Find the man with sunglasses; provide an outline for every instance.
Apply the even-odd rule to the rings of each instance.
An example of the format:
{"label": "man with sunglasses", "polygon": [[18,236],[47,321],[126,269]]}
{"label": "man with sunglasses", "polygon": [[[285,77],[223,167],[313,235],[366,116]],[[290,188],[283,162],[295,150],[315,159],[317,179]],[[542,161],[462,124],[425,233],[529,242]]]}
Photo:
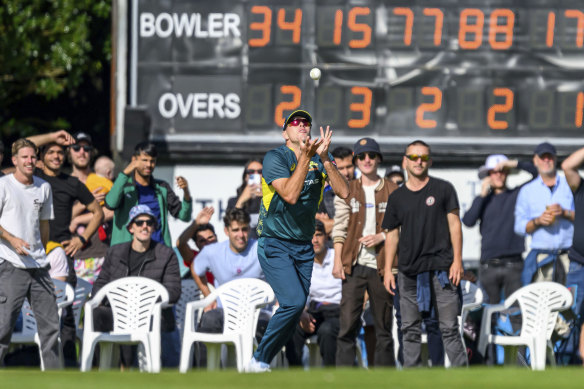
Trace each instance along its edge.
{"label": "man with sunglasses", "polygon": [[286,144],[268,152],[263,161],[262,187],[264,188],[257,231],[259,237],[258,244],[258,257],[266,279],[273,289],[280,306],[270,321],[267,330],[247,368],[249,372],[269,372],[269,363],[291,337],[305,306],[309,291],[314,257],[314,250],[311,242],[315,229],[315,216],[321,199],[326,179],[336,194],[343,198],[347,198],[349,190],[347,182],[334,165],[332,155],[328,152],[332,136],[332,132],[327,125],[326,131],[320,127],[320,137],[313,141],[310,136],[312,116],[304,110],[295,110],[284,121],[282,132]]}
{"label": "man with sunglasses", "polygon": [[[131,208],[125,228],[132,237],[131,241],[111,246],[107,252],[101,271],[93,286],[92,295],[96,294],[100,289],[108,283],[127,276],[136,276],[149,278],[162,284],[167,290],[169,294],[169,304],[177,303],[181,293],[181,281],[177,256],[170,247],[152,240],[153,233],[156,231],[158,222],[154,213],[147,205],[140,204]],[[97,331],[111,331],[113,326],[113,319],[111,307],[103,304],[94,311],[94,326]],[[161,332],[166,333],[172,333],[176,328],[174,314],[171,307],[162,310]],[[134,362],[134,353],[130,348],[122,347],[122,363],[126,366],[132,366]]]}
{"label": "man with sunglasses", "polygon": [[[96,150],[93,145],[91,136],[83,132],[79,132],[74,135],[75,143],[68,146],[67,151],[67,157],[73,168],[71,175],[78,178],[88,189],[99,203],[104,214],[104,221],[98,228],[98,232],[91,237],[87,245],[74,256],[74,266],[76,274],[92,284],[99,273],[103,263],[105,254],[109,246],[109,236],[111,232],[111,223],[109,223],[113,218],[113,212],[104,206],[104,198],[113,185],[112,181],[93,172],[91,168],[91,161],[96,154]],[[82,232],[90,222],[92,214],[81,204],[77,203],[73,211],[73,217],[69,230],[76,232]]]}
{"label": "man with sunglasses", "polygon": [[533,162],[539,173],[538,177],[525,185],[520,189],[515,206],[515,218],[514,229],[516,233],[522,236],[531,235],[531,250],[525,259],[521,279],[522,285],[545,280],[554,281],[565,284],[567,274],[569,266],[568,251],[572,244],[574,213],[574,200],[572,192],[565,177],[557,174],[557,155],[555,147],[549,143],[545,142],[538,145],[534,151]]}
{"label": "man with sunglasses", "polygon": [[384,281],[385,288],[393,295],[396,285],[395,278],[391,271],[399,247],[398,274],[399,293],[402,322],[404,367],[415,367],[421,365],[421,321],[423,313],[428,313],[434,302],[445,351],[453,367],[467,365],[467,356],[459,331],[458,316],[461,311],[461,302],[459,296],[459,284],[463,274],[462,257],[462,234],[457,195],[453,185],[446,181],[429,176],[428,171],[431,165],[430,146],[419,139],[407,145],[402,163],[407,172],[408,181],[392,193],[388,199],[387,209],[382,226],[387,230]]}
{"label": "man with sunglasses", "polygon": [[[484,165],[479,168],[478,177],[482,180],[481,193],[474,200],[461,221],[470,228],[480,221],[480,230],[482,237],[479,276],[483,288],[487,294],[489,304],[497,304],[521,287],[521,273],[523,265],[524,238],[513,231],[515,220],[513,216],[516,200],[522,185],[511,189],[506,186],[507,177],[511,169],[518,168],[524,170],[532,175],[532,179],[537,176],[537,170],[533,164],[516,160],[509,160],[505,155],[495,154],[488,156]],[[519,316],[512,316],[512,322],[514,329],[518,329],[520,322]],[[495,357],[491,351],[488,358]]]}
{"label": "man with sunglasses", "polygon": [[377,175],[382,158],[378,143],[372,138],[362,138],[356,142],[353,148],[354,154],[353,160],[356,166],[361,172],[360,178],[351,181],[349,185],[350,193],[347,199],[335,198],[335,221],[332,233],[335,252],[333,276],[343,280],[340,313],[340,329],[337,341],[336,366],[354,366],[356,348],[355,341],[361,326],[361,317],[365,292],[368,292],[375,330],[376,340],[374,366],[391,366],[395,364],[393,348],[392,325],[392,316],[393,300],[384,287],[381,278],[384,268],[384,246],[385,234],[382,230],[381,226],[389,195],[398,188],[394,183]]}

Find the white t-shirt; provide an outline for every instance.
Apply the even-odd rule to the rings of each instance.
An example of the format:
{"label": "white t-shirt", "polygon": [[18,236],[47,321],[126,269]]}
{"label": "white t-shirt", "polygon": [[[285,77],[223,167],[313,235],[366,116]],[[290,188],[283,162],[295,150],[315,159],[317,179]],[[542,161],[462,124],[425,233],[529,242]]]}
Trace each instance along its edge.
{"label": "white t-shirt", "polygon": [[47,254],[47,259],[50,264],[49,274],[51,278],[60,277],[67,277],[69,268],[68,269],[67,255],[62,247],[56,247]]}
{"label": "white t-shirt", "polygon": [[340,304],[342,292],[342,280],[333,277],[332,273],[334,264],[334,249],[328,249],[327,253],[323,261],[322,265],[315,261],[313,267],[309,296],[310,301],[324,302],[331,303]]}
{"label": "white t-shirt", "polygon": [[51,187],[47,182],[33,175],[33,184],[25,185],[16,180],[14,173],[0,178],[0,225],[11,234],[27,242],[30,246],[29,255],[19,255],[6,240],[0,238],[0,263],[6,260],[18,268],[38,268],[47,266],[49,262],[46,257],[45,250],[41,241],[40,228],[40,220],[49,220],[54,218]]}
{"label": "white t-shirt", "polygon": [[194,267],[196,274],[200,276],[204,275],[207,270],[214,274],[216,287],[238,278],[253,278],[264,279],[264,275],[257,256],[257,240],[249,239],[247,249],[240,253],[236,253],[231,250],[229,246],[229,240],[205,246],[197,256],[194,261]]}
{"label": "white t-shirt", "polygon": [[[365,220],[363,228],[362,236],[372,235],[376,233],[376,215],[375,192],[378,182],[374,185],[368,186],[362,186],[365,194]],[[357,263],[363,266],[366,266],[377,270],[377,264],[375,247],[370,247],[368,248],[362,245],[358,255]]]}

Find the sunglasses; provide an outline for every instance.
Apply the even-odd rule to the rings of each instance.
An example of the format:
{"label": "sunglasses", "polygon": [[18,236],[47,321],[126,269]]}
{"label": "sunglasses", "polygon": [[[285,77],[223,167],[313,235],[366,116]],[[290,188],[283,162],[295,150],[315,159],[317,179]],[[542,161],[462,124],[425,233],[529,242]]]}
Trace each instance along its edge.
{"label": "sunglasses", "polygon": [[257,174],[256,173],[261,175],[262,173],[262,169],[248,169],[244,172],[249,175],[253,174]]}
{"label": "sunglasses", "polygon": [[415,162],[416,161],[419,159],[420,159],[424,162],[426,162],[430,159],[430,155],[426,154],[419,155],[417,154],[412,154],[408,155],[405,155],[408,159]]}
{"label": "sunglasses", "polygon": [[73,150],[73,151],[77,152],[81,150],[82,149],[86,152],[91,152],[93,148],[92,146],[86,145],[81,145],[75,144],[70,146]]}
{"label": "sunglasses", "polygon": [[135,220],[134,223],[136,226],[141,227],[145,224],[150,227],[154,225],[155,223],[156,222],[152,219],[138,219],[140,220]]}
{"label": "sunglasses", "polygon": [[298,126],[302,123],[305,127],[311,127],[311,123],[308,120],[304,119],[294,119],[287,124],[293,126]]}
{"label": "sunglasses", "polygon": [[377,153],[373,152],[365,152],[357,155],[356,158],[362,161],[364,160],[366,156],[368,156],[370,160],[374,160],[378,155]]}

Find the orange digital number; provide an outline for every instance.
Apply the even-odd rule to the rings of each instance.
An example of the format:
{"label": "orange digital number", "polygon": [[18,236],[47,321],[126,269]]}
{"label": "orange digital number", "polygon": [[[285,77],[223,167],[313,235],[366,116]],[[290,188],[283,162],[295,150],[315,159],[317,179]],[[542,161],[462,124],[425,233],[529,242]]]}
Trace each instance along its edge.
{"label": "orange digital number", "polygon": [[299,43],[301,35],[302,15],[302,9],[295,9],[294,14],[294,18],[292,22],[287,22],[285,17],[286,15],[286,9],[279,9],[278,14],[277,23],[279,28],[283,30],[289,30],[293,32],[293,37],[292,39],[293,43]]}
{"label": "orange digital number", "polygon": [[280,92],[285,95],[292,95],[291,101],[283,101],[276,106],[274,119],[277,125],[281,127],[284,125],[285,118],[283,116],[283,112],[286,110],[292,110],[296,109],[300,106],[301,102],[301,90],[297,86],[289,85],[282,85],[280,88]]}
{"label": "orange digital number", "polygon": [[555,20],[556,16],[554,12],[549,12],[548,15],[547,23],[546,44],[547,47],[551,47],[553,46],[554,36],[555,24]]}
{"label": "orange digital number", "polygon": [[261,38],[250,39],[248,43],[250,47],[263,47],[267,45],[270,41],[272,18],[272,12],[270,8],[266,6],[254,6],[251,8],[251,12],[257,14],[263,14],[264,18],[262,22],[255,22],[250,24],[250,29],[260,31],[263,33]]}
{"label": "orange digital number", "polygon": [[423,128],[435,128],[437,124],[436,120],[428,119],[424,119],[424,114],[427,112],[436,112],[441,108],[442,104],[442,92],[439,88],[435,87],[424,87],[421,89],[421,93],[426,96],[433,96],[435,100],[431,103],[425,103],[421,104],[416,110],[416,123],[418,127]]}
{"label": "orange digital number", "polygon": [[336,10],[335,14],[334,23],[334,28],[333,43],[340,46],[342,34],[343,12],[342,10]]}
{"label": "orange digital number", "polygon": [[423,13],[427,16],[433,16],[435,19],[435,26],[434,33],[433,42],[435,46],[440,46],[441,44],[443,25],[443,21],[444,17],[443,13],[440,9],[436,8],[424,8]]}
{"label": "orange digital number", "polygon": [[507,121],[500,120],[496,120],[496,113],[508,113],[513,107],[514,93],[510,89],[506,88],[495,88],[493,91],[493,95],[499,97],[505,97],[505,104],[493,104],[489,109],[487,115],[487,123],[490,128],[496,130],[503,130],[507,129],[509,125]]}
{"label": "orange digital number", "polygon": [[578,128],[582,127],[583,122],[584,110],[584,92],[579,92],[577,96],[576,108],[575,119],[575,126]]}
{"label": "orange digital number", "polygon": [[582,48],[584,44],[584,12],[575,9],[571,9],[565,11],[566,18],[577,18],[576,47]]}
{"label": "orange digital number", "polygon": [[[461,11],[459,25],[459,35],[458,33],[459,44],[462,49],[469,49],[473,50],[478,48],[481,46],[483,37],[484,14],[480,9],[468,8]],[[469,24],[468,20],[471,16],[476,18],[475,24]],[[474,39],[468,40],[467,34],[474,34]]]}
{"label": "orange digital number", "polygon": [[350,103],[350,111],[361,112],[361,119],[352,119],[348,121],[349,128],[363,128],[367,126],[370,122],[371,111],[372,97],[372,92],[370,88],[364,87],[352,87],[350,92],[354,95],[362,95],[364,100],[360,103]]}
{"label": "orange digital number", "polygon": [[409,8],[402,7],[394,8],[393,13],[396,15],[401,15],[405,16],[405,24],[404,37],[403,39],[405,46],[411,46],[414,17],[413,11]]}
{"label": "orange digital number", "polygon": [[370,26],[366,24],[360,23],[356,23],[357,16],[362,15],[369,15],[371,11],[369,7],[354,7],[349,11],[348,20],[348,27],[351,31],[356,32],[360,32],[363,34],[362,39],[349,41],[348,45],[352,48],[364,48],[368,46],[371,42],[371,38],[372,30]]}
{"label": "orange digital number", "polygon": [[[492,48],[496,50],[503,50],[511,47],[513,40],[513,30],[515,18],[515,14],[509,9],[496,9],[490,14],[489,27],[489,42]],[[506,23],[503,25],[498,25],[498,18],[500,17],[506,19]],[[503,34],[505,38],[503,41],[497,41],[497,34]]]}

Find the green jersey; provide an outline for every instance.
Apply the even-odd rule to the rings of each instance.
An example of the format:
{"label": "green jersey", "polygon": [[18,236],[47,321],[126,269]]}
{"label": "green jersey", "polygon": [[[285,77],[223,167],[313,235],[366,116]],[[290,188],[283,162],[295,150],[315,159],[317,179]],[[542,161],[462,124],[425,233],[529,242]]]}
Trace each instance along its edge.
{"label": "green jersey", "polygon": [[[316,154],[310,161],[309,168],[298,201],[294,204],[290,204],[284,201],[276,191],[272,184],[275,179],[291,177],[297,165],[297,159],[294,151],[287,146],[283,145],[268,152],[265,156],[263,162],[262,190],[263,194],[257,231],[259,237],[269,237],[300,241],[311,241],[315,230],[315,216],[319,205],[322,200],[323,192],[327,175],[321,158]],[[334,160],[329,152],[329,160]]]}

